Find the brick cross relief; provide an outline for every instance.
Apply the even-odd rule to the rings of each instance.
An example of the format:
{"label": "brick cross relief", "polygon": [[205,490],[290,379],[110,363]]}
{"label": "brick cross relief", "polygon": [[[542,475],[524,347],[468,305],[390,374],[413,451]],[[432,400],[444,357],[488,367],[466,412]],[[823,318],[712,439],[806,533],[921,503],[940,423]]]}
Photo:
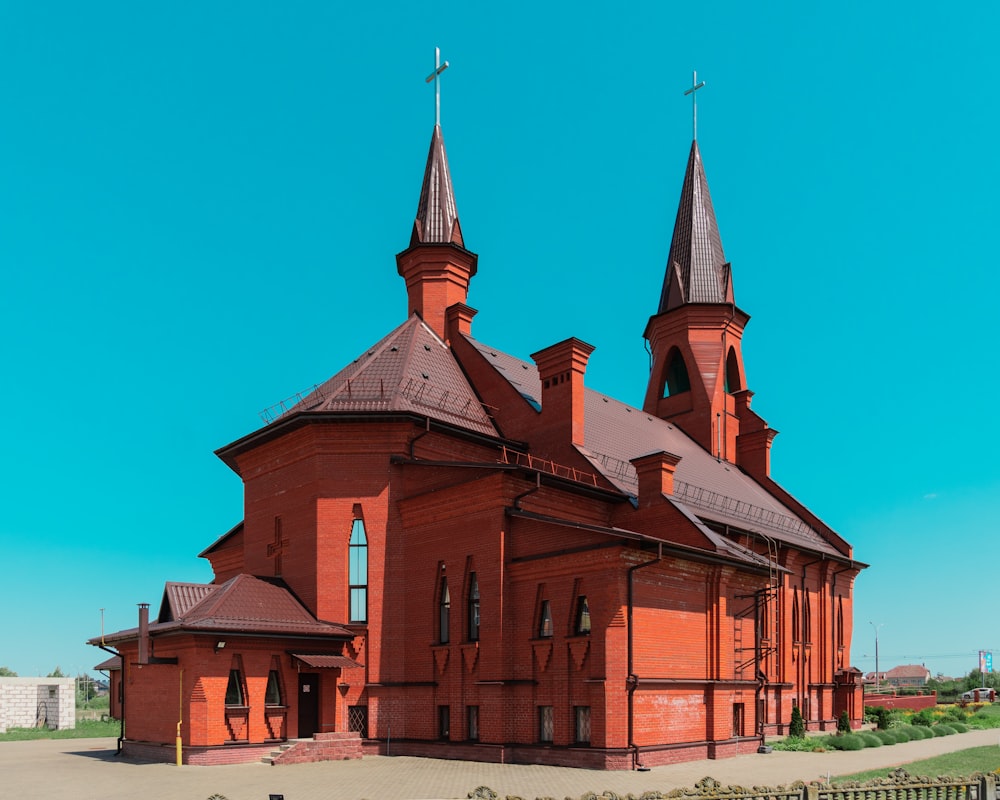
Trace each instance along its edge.
{"label": "brick cross relief", "polygon": [[274,558],[274,577],[281,577],[282,573],[282,558],[286,546],[290,544],[288,538],[282,538],[282,522],[280,518],[275,518],[275,531],[274,542],[267,544],[267,558]]}

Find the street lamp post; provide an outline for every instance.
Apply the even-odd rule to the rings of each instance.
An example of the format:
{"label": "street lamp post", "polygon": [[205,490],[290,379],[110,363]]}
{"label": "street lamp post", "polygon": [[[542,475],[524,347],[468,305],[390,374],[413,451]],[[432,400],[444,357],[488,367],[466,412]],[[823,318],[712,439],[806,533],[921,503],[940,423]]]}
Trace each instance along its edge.
{"label": "street lamp post", "polygon": [[875,626],[875,622],[870,622],[875,632],[875,686],[877,691],[880,692],[879,654],[878,634],[879,630],[883,625],[885,623],[881,623]]}

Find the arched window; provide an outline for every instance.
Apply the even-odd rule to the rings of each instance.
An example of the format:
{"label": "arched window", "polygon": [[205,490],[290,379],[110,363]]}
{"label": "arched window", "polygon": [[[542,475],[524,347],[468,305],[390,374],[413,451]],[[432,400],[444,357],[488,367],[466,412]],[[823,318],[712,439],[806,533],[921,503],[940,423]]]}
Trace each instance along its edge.
{"label": "arched window", "polygon": [[683,357],[678,349],[676,347],[668,354],[663,396],[668,397],[689,391],[691,387],[688,372]]}
{"label": "arched window", "polygon": [[580,595],[577,599],[574,628],[574,633],[578,635],[591,634],[591,621],[588,598]]}
{"label": "arched window", "polygon": [[449,633],[450,627],[450,595],[446,577],[441,578],[439,601],[439,643],[444,644],[449,643],[450,637]]}
{"label": "arched window", "polygon": [[812,642],[811,629],[811,609],[810,605],[809,592],[805,591],[803,594],[803,604],[802,623],[803,627],[801,637],[803,642]]}
{"label": "arched window", "polygon": [[550,601],[543,600],[540,607],[538,637],[541,638],[551,638],[553,635],[553,624]]}
{"label": "arched window", "polygon": [[365,526],[363,520],[359,518],[353,519],[349,549],[350,622],[355,623],[367,623],[368,548]]}
{"label": "arched window", "polygon": [[844,647],[844,620],[843,597],[838,597],[837,614],[837,645],[840,649]]}
{"label": "arched window", "polygon": [[735,348],[730,348],[727,356],[725,378],[725,391],[728,393],[733,393],[743,389],[739,368],[739,364]]}
{"label": "arched window", "polygon": [[469,572],[469,579],[468,602],[468,641],[478,641],[480,629],[480,595],[477,577],[475,572]]}

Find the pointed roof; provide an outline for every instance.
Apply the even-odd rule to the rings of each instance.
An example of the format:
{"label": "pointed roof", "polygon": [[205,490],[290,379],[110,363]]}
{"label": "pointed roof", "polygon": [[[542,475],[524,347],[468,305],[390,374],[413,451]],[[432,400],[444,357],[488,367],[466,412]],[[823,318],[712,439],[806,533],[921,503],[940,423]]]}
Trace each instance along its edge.
{"label": "pointed roof", "polygon": [[348,412],[357,413],[382,412],[410,412],[490,436],[499,434],[448,347],[417,314],[413,314],[409,319],[290,409],[283,417],[298,413]]}
{"label": "pointed roof", "polygon": [[[151,636],[175,632],[251,634],[293,636],[316,638],[351,639],[353,634],[341,626],[317,620],[292,593],[284,582],[276,578],[262,578],[246,574],[240,574],[220,585],[206,584],[195,590],[196,584],[168,584],[164,595],[169,596],[172,588],[181,587],[183,612],[168,619],[161,618],[148,626]],[[132,628],[89,640],[91,644],[102,642],[113,645],[138,638],[138,628]]]}
{"label": "pointed roof", "polygon": [[458,218],[457,209],[442,132],[439,125],[435,125],[432,136],[410,245],[450,243],[465,247]]}
{"label": "pointed roof", "polygon": [[688,303],[710,303],[729,304],[734,302],[730,265],[726,262],[699,148],[696,139],[691,146],[672,238],[658,314]]}

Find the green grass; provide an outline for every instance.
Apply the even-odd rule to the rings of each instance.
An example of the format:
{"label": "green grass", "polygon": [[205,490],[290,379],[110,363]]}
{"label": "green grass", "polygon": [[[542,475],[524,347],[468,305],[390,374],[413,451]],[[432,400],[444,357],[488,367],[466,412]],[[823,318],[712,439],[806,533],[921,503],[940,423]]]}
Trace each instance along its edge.
{"label": "green grass", "polygon": [[0,742],[46,739],[66,739],[111,737],[118,738],[120,731],[120,725],[117,721],[103,722],[96,720],[78,720],[75,729],[51,730],[44,728],[11,728],[5,733],[0,734]]}
{"label": "green grass", "polygon": [[[927,759],[904,764],[903,768],[911,775],[930,776],[966,777],[978,772],[987,773],[1000,769],[1000,746],[988,745],[942,755]],[[876,778],[886,778],[894,768],[884,768],[834,777],[833,783],[848,781],[866,781]]]}

